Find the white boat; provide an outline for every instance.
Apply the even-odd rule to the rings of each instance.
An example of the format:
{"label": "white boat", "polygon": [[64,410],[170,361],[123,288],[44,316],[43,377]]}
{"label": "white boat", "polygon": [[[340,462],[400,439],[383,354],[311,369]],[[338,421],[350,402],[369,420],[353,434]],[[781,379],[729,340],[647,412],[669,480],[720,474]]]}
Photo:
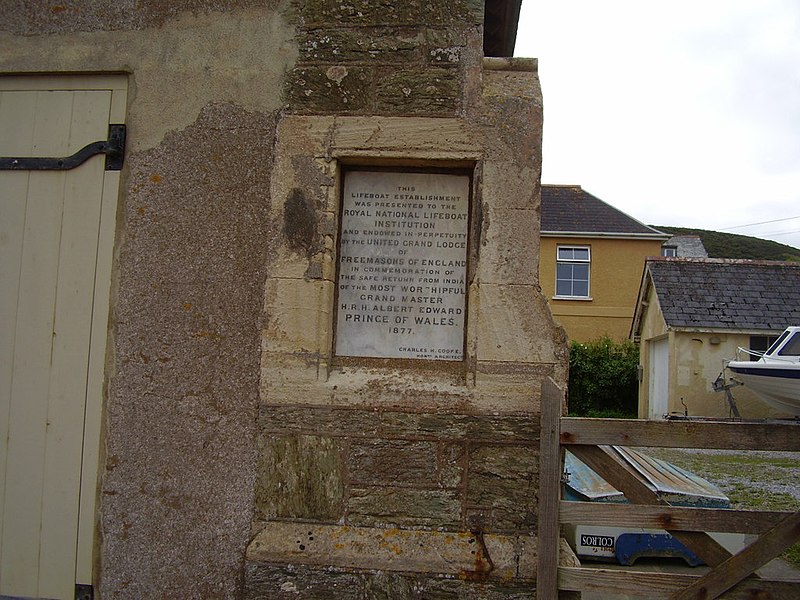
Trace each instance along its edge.
{"label": "white boat", "polygon": [[734,379],[739,381],[756,394],[759,398],[772,407],[796,416],[800,416],[800,326],[792,326],[787,328],[764,354],[741,348],[739,350],[753,356],[757,356],[759,360],[737,360],[731,361],[726,364]]}

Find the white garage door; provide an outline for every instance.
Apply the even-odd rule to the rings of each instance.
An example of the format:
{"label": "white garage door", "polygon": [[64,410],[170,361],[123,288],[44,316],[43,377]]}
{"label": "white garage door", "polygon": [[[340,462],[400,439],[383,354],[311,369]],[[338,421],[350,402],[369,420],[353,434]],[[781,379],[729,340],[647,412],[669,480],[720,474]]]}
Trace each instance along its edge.
{"label": "white garage door", "polygon": [[[42,598],[75,598],[76,584],[91,584],[97,480],[109,290],[119,171],[105,171],[105,156],[100,153],[70,171],[0,170],[0,516],[0,595]],[[127,82],[125,76],[99,77],[0,77],[0,157],[68,157],[86,145],[108,137],[110,123],[124,123]]]}

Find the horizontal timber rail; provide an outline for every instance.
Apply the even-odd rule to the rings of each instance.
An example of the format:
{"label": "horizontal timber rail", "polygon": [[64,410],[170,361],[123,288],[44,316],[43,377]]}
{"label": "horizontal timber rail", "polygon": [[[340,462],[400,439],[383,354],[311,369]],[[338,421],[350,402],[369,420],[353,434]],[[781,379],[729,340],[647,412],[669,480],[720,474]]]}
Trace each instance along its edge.
{"label": "horizontal timber rail", "polygon": [[602,419],[561,417],[560,440],[562,444],[575,445],[614,445],[671,448],[692,448],[737,450],[800,451],[800,422],[781,422],[703,421],[676,420],[672,421],[655,421],[624,419]]}
{"label": "horizontal timber rail", "polygon": [[[540,498],[537,596],[539,600],[574,597],[579,592],[594,592],[603,598],[630,597],[654,599],[695,600],[753,598],[800,598],[800,584],[796,581],[771,581],[762,578],[754,572],[800,540],[800,512],[759,511],[671,506],[653,490],[613,447],[618,446],[800,452],[800,422],[739,422],[704,420],[651,421],[618,419],[594,419],[561,417],[565,394],[550,380],[543,385],[540,460]],[[665,530],[700,557],[711,569],[700,574],[643,572],[634,567],[618,569],[558,565],[561,526],[566,523]],[[624,494],[630,504],[561,501],[564,450],[568,450]],[[756,535],[755,541],[733,555],[709,535],[707,531]]]}

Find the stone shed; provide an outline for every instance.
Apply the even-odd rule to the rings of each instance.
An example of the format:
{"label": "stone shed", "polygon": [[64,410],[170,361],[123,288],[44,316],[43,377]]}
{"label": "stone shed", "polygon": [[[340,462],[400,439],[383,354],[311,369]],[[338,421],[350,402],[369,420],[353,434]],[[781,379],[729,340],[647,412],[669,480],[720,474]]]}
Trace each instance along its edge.
{"label": "stone shed", "polygon": [[398,2],[262,0],[203,1],[81,0],[59,3],[0,1],[0,206],[1,278],[0,429],[6,466],[0,474],[0,595],[40,598],[530,598],[535,588],[540,388],[546,378],[566,382],[567,337],[554,322],[538,283],[542,104],[535,59],[511,58],[520,0],[435,0]]}

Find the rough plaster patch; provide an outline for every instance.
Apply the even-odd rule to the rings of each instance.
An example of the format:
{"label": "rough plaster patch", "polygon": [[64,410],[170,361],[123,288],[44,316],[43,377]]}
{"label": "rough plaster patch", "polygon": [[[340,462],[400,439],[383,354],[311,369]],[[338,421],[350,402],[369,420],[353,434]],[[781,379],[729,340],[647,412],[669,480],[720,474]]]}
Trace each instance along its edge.
{"label": "rough plaster patch", "polygon": [[[50,0],[27,0],[23,2],[15,2],[15,6],[4,12],[4,28],[20,35],[50,34],[69,31],[136,30],[158,26],[188,11],[195,13],[211,13],[220,9],[220,0],[172,0],[168,2],[133,0],[115,0],[111,2],[94,0],[73,0],[69,2],[56,3]],[[280,0],[237,0],[236,4],[242,8],[257,5],[270,4],[274,5],[279,4]]]}
{"label": "rough plaster patch", "polygon": [[287,19],[286,9],[276,10],[261,8],[236,12],[193,15],[184,13],[160,27],[135,31],[103,31],[22,37],[0,32],[0,72],[122,72],[131,74],[131,92],[129,96],[128,149],[138,151],[155,147],[169,130],[181,130],[194,122],[203,107],[212,102],[234,102],[248,110],[267,113],[280,108],[284,73],[296,59],[298,52],[293,37],[294,29]]}
{"label": "rough plaster patch", "polygon": [[100,585],[103,597],[150,598],[237,598],[241,563],[250,531],[256,461],[254,422],[258,397],[259,357],[259,328],[264,282],[279,234],[271,228],[269,202],[271,152],[276,116],[252,113],[230,104],[214,104],[204,108],[195,123],[180,132],[171,133],[157,149],[130,155],[129,192],[121,208],[125,237],[120,243],[113,315],[114,353],[106,415],[106,463],[101,490],[102,565]]}

